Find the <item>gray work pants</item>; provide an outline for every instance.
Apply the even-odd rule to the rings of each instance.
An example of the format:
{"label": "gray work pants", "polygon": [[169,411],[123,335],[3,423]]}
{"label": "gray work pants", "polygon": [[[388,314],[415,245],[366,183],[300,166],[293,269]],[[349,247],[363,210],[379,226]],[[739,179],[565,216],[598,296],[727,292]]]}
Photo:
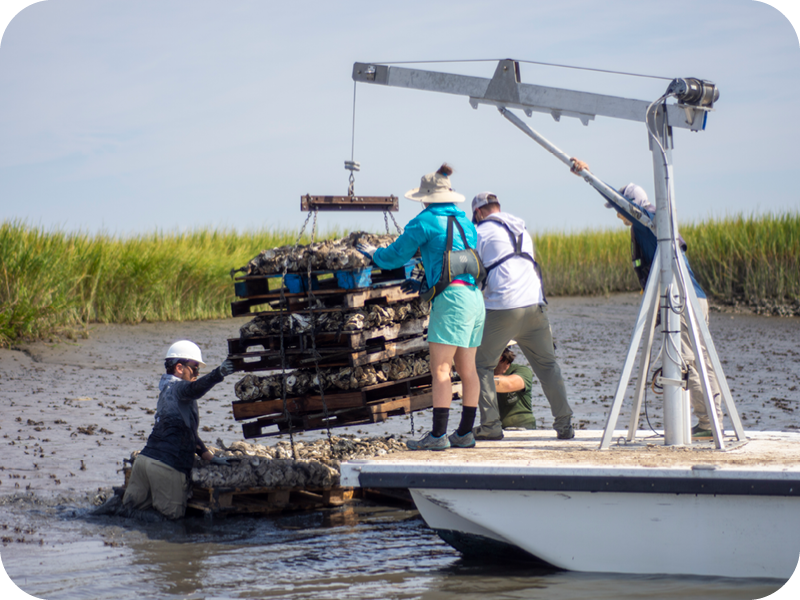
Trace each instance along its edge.
{"label": "gray work pants", "polygon": [[482,340],[476,355],[476,365],[480,383],[479,404],[482,430],[490,434],[502,434],[502,428],[493,373],[503,352],[512,338],[516,341],[539,381],[550,406],[554,421],[553,429],[561,430],[570,424],[572,411],[568,402],[566,389],[558,362],[555,355],[550,324],[546,305],[534,305],[526,307],[504,310],[487,310]]}
{"label": "gray work pants", "polygon": [[123,499],[123,506],[137,510],[144,510],[153,508],[170,519],[182,518],[185,514],[189,483],[186,475],[158,460],[139,454],[134,461],[130,478]]}
{"label": "gray work pants", "polygon": [[[682,358],[689,368],[688,386],[693,411],[698,420],[699,427],[703,429],[712,429],[705,403],[701,376],[696,364],[695,357],[685,315],[681,313],[681,352]],[[702,337],[698,334],[702,351],[707,367],[710,386],[715,403],[720,424],[722,423],[721,394],[716,375],[711,365],[706,345]],[[703,315],[696,315],[697,320],[701,318],[708,324],[708,303],[706,299],[698,298]]]}

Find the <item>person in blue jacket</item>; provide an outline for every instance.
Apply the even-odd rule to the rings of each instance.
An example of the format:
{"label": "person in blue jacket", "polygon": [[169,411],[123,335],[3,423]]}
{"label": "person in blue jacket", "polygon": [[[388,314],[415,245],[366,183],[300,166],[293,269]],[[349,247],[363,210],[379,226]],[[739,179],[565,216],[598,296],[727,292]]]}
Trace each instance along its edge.
{"label": "person in blue jacket", "polygon": [[[428,331],[433,393],[433,429],[420,440],[411,440],[406,444],[410,450],[444,450],[451,447],[466,448],[476,446],[472,430],[477,410],[480,386],[476,370],[475,355],[482,338],[485,312],[482,293],[472,275],[465,273],[454,278],[432,301]],[[465,250],[464,240],[474,250],[478,235],[470,218],[455,205],[464,201],[464,196],[452,190],[449,177],[454,171],[445,163],[435,172],[423,176],[419,187],[404,194],[406,198],[423,203],[424,209],[408,223],[403,233],[389,247],[379,248],[362,244],[357,248],[373,260],[378,267],[385,269],[399,268],[412,259],[419,250],[424,268],[427,287],[433,289],[441,278],[444,255],[447,245],[448,217],[454,217],[456,222],[452,229],[452,251]],[[446,436],[450,406],[452,398],[451,367],[453,363],[463,385],[461,422],[453,435]]]}
{"label": "person in blue jacket", "polygon": [[155,417],[155,424],[144,448],[135,460],[122,502],[124,508],[138,511],[153,508],[171,520],[184,517],[195,454],[205,460],[225,463],[225,458],[216,459],[206,447],[198,435],[199,415],[197,400],[234,371],[233,363],[229,358],[205,376],[198,378],[200,367],[205,366],[199,347],[191,341],[182,340],[173,344],[165,356],[165,373],[158,384],[160,392]]}
{"label": "person in blue jacket", "polygon": [[[681,313],[681,355],[688,373],[688,385],[693,411],[699,422],[692,428],[693,439],[709,439],[713,437],[710,421],[705,404],[701,376],[695,364],[695,357],[684,313]],[[655,233],[649,228],[631,216],[632,213],[610,202],[606,202],[605,207],[616,209],[617,215],[627,227],[631,227],[631,259],[642,290],[646,285],[658,243]],[[630,183],[618,191],[631,205],[638,207],[652,222],[657,208],[650,203],[644,190],[634,183]],[[686,256],[687,244],[679,235],[678,243],[706,323],[708,323],[708,303],[706,294],[698,282]],[[705,343],[701,338],[702,351],[708,370],[709,381],[720,423],[722,418],[721,405],[721,393],[715,372],[711,367]],[[572,172],[578,174],[584,170],[590,170],[585,162],[573,158]]]}

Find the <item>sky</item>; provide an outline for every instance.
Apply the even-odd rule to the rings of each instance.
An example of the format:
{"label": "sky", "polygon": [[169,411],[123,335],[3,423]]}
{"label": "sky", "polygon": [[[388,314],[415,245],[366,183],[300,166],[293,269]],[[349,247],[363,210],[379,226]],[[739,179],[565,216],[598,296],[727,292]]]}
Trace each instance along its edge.
{"label": "sky", "polygon": [[[499,58],[580,67],[571,69],[522,62],[521,79],[529,83],[652,101],[662,95],[672,77],[697,77],[716,82],[721,94],[704,132],[675,129],[673,156],[677,213],[681,223],[740,214],[755,215],[800,210],[797,184],[796,141],[800,136],[796,109],[800,95],[800,45],[795,27],[800,10],[787,8],[793,0],[772,0],[786,12],[756,0],[674,0],[668,3],[631,0],[511,0],[501,3],[479,0],[304,2],[193,0],[3,0],[0,27],[6,25],[0,45],[0,219],[48,229],[122,236],[210,228],[234,230],[299,229],[308,214],[300,211],[301,195],[346,195],[349,175],[343,162],[352,158],[362,165],[353,185],[357,195],[400,197],[399,224],[406,224],[422,207],[401,197],[445,161],[455,168],[451,184],[469,200],[480,191],[495,191],[505,210],[525,219],[531,232],[621,227],[593,189],[487,105],[473,110],[466,97],[365,84],[353,85],[353,62],[420,62],[405,67],[491,78]],[[584,126],[578,119],[517,115],[566,153],[584,159],[596,175],[614,187],[637,182],[653,197],[653,161],[644,124],[601,117]],[[382,213],[319,213],[318,230],[383,230]]]}

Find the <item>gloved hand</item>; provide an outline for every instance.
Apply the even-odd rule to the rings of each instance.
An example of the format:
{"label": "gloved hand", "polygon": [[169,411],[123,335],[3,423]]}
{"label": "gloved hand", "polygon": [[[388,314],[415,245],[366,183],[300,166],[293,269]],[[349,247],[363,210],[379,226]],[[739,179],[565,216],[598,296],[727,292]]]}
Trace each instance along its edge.
{"label": "gloved hand", "polygon": [[222,456],[214,456],[211,460],[210,462],[211,464],[227,466],[230,465],[228,459]]}
{"label": "gloved hand", "polygon": [[372,259],[374,253],[377,249],[377,247],[371,244],[367,243],[359,243],[356,245],[356,249],[369,259]]}
{"label": "gloved hand", "polygon": [[400,287],[402,291],[408,294],[420,292],[419,291],[423,283],[419,280],[409,278],[409,279],[404,280]]}
{"label": "gloved hand", "polygon": [[407,293],[419,292],[422,286],[425,276],[424,269],[419,264],[414,267],[409,275],[409,278],[403,281],[401,285],[401,290]]}
{"label": "gloved hand", "polygon": [[225,377],[233,373],[235,369],[234,365],[231,359],[226,359],[219,367],[219,371],[222,376]]}

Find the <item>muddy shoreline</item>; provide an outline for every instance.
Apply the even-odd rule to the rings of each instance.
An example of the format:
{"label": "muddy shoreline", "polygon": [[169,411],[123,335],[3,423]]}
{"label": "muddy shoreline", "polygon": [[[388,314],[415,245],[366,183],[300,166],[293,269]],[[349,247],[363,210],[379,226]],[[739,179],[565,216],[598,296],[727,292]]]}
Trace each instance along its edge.
{"label": "muddy shoreline", "polygon": [[[197,322],[91,326],[87,340],[38,342],[0,350],[0,401],[4,409],[0,418],[0,495],[5,503],[33,497],[46,504],[94,502],[122,481],[123,459],[143,446],[151,429],[164,350],[176,339],[191,338],[202,347],[209,370],[226,358],[228,337],[236,337],[246,318]],[[800,410],[800,317],[766,317],[719,307],[710,314],[710,328],[745,429],[795,431],[800,428],[796,412]],[[555,298],[550,300],[550,316],[577,428],[602,430],[624,358],[640,299],[639,294],[619,294],[604,298]],[[233,420],[230,403],[235,399],[233,387],[243,374],[233,374],[200,401],[201,437],[208,443],[224,442],[225,446],[243,438],[240,425]],[[411,433],[409,417],[394,417],[382,424],[334,429],[333,434],[353,434],[364,437],[393,435],[403,440]],[[553,421],[539,385],[534,383],[534,412],[540,428],[550,428]],[[661,427],[661,408],[651,393],[641,427]],[[415,429],[429,428],[430,414],[415,413]],[[328,434],[324,431],[295,434],[297,440],[315,440]],[[247,441],[273,445],[289,436],[277,436]],[[626,405],[619,421],[627,424]]]}

